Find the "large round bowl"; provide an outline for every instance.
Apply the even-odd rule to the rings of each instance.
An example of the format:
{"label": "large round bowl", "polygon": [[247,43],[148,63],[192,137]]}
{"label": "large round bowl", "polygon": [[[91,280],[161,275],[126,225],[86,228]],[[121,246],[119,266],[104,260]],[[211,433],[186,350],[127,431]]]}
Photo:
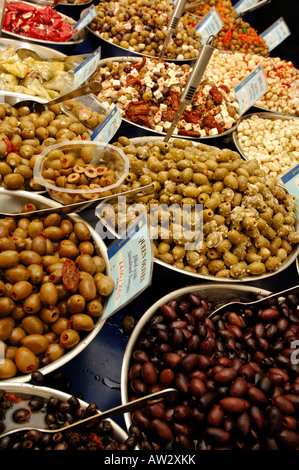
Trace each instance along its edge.
{"label": "large round bowl", "polygon": [[[63,402],[66,402],[72,396],[64,392],[52,388],[46,387],[37,386],[25,383],[4,382],[3,388],[0,381],[0,390],[4,389],[6,393],[13,394],[24,397],[24,399],[32,397],[40,398],[46,401],[51,397],[54,397]],[[124,443],[128,436],[124,430],[116,423],[110,419],[106,419],[111,423],[112,427],[111,436],[116,442],[120,444]],[[80,399],[79,401],[80,405],[83,409],[87,408],[89,404],[84,401]],[[73,429],[76,431],[76,428]]]}
{"label": "large round bowl", "polygon": [[[128,129],[125,131],[131,134],[139,136],[152,136],[150,135],[166,136],[166,132],[161,132],[157,130],[135,123],[130,120],[123,113],[122,118]],[[178,135],[179,138],[182,138],[192,140],[209,141],[228,136],[237,128],[238,118],[231,127],[220,134],[212,135],[198,136],[182,135]],[[97,80],[97,75],[103,72],[108,62],[111,62],[112,58],[103,58],[99,63],[97,71],[93,75],[89,80]],[[113,63],[116,62],[120,63],[125,62],[141,62],[143,58],[123,56],[121,57],[113,57]],[[105,90],[103,90],[103,95],[105,98]],[[150,59],[156,59],[151,57],[147,57]],[[101,97],[99,93],[99,98],[101,101]],[[175,134],[172,136],[176,136]]]}
{"label": "large round bowl", "polygon": [[[181,288],[166,295],[153,304],[140,318],[131,334],[124,353],[121,371],[121,399],[123,404],[127,403],[130,399],[129,390],[129,380],[128,376],[131,364],[132,354],[139,338],[145,328],[147,323],[154,315],[158,313],[162,305],[174,300],[178,301],[182,299],[188,294],[193,293],[200,296],[200,298],[217,302],[229,302],[237,298],[241,301],[249,302],[255,300],[260,295],[264,296],[269,295],[270,291],[251,286],[228,286],[224,284],[204,284],[200,285],[195,285]],[[128,430],[132,423],[132,415],[127,412],[124,416],[126,426]]]}
{"label": "large round bowl", "polygon": [[[72,38],[70,38],[63,42],[51,41],[33,38],[29,37],[25,37],[15,33],[7,31],[4,29],[2,29],[2,34],[4,38],[7,37],[12,39],[16,39],[20,41],[24,41],[38,45],[47,46],[52,48],[56,48],[62,51],[67,50],[71,47],[82,43],[86,39],[87,35],[85,29],[82,30]],[[76,21],[68,16],[61,13],[62,17],[67,20],[70,25],[73,26],[76,24]],[[23,2],[26,3],[28,2]]]}
{"label": "large round bowl", "polygon": [[[299,253],[299,245],[295,245],[292,251],[287,258],[283,261],[278,269],[273,272],[269,272],[259,275],[248,275],[241,278],[232,278],[218,277],[210,275],[206,275],[179,268],[163,261],[157,258],[154,258],[154,262],[167,269],[196,279],[202,279],[208,281],[228,283],[244,283],[257,281],[268,278],[281,272],[292,264],[296,259]],[[105,210],[105,200],[96,207],[96,214],[105,227],[113,236],[117,238],[121,235],[117,229],[110,224],[103,216],[103,210]],[[149,142],[158,141],[163,142],[163,138],[158,136],[156,137],[138,137],[130,139],[130,141],[134,146],[143,145]],[[299,231],[299,222],[297,218],[295,230]],[[201,144],[197,142],[193,142],[195,146]],[[170,139],[170,142],[174,139]]]}
{"label": "large round bowl", "polygon": [[[20,190],[15,192],[0,188],[0,212],[19,213],[25,204],[30,203],[34,204],[38,209],[51,208],[55,211],[55,208],[62,206],[60,204],[44,196]],[[104,321],[99,317],[94,320],[94,329],[87,333],[75,347],[67,351],[58,359],[47,365],[40,368],[39,371],[44,375],[54,371],[71,360],[87,347],[90,342],[94,339],[104,325]],[[100,254],[103,259],[104,259],[106,267],[106,274],[110,276],[110,268],[106,245],[96,231],[85,221],[83,222],[88,226],[91,233],[93,244],[95,248],[95,253]],[[32,375],[28,374],[28,375],[18,375],[6,381],[21,383],[30,381]],[[67,216],[73,222],[83,221],[83,219],[78,214],[71,214]],[[105,311],[107,301],[103,300],[103,314]],[[4,380],[0,382],[7,382]]]}

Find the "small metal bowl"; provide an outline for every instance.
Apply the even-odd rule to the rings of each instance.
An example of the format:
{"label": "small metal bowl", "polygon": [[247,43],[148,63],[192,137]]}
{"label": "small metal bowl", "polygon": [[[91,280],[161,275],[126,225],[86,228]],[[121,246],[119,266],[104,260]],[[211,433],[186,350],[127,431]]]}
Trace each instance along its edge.
{"label": "small metal bowl", "polygon": [[[242,278],[222,278],[210,275],[205,275],[178,268],[154,257],[154,262],[167,269],[193,278],[220,283],[240,283],[253,282],[272,277],[273,276],[281,272],[290,266],[296,259],[299,254],[299,244],[294,247],[294,248],[289,256],[284,260],[276,271],[272,272],[268,272],[261,275],[256,275],[246,276]],[[101,207],[105,207],[105,200],[96,207],[96,214],[103,225],[115,238],[119,238],[120,234],[101,216]],[[135,145],[142,145],[147,142],[160,141],[164,138],[156,136],[158,137],[139,137],[130,139],[130,142]],[[299,221],[297,218],[296,225],[296,230],[299,231]],[[194,145],[200,145],[200,142],[194,142]],[[171,142],[174,139],[170,139]]]}
{"label": "small metal bowl", "polygon": [[[153,304],[140,318],[131,334],[124,353],[121,370],[121,399],[123,404],[127,403],[130,399],[129,392],[129,381],[128,377],[132,355],[138,339],[146,327],[147,322],[157,313],[162,305],[174,300],[180,300],[190,293],[199,294],[201,298],[207,299],[211,301],[223,301],[228,302],[237,298],[243,301],[251,301],[256,300],[257,294],[268,295],[269,291],[252,286],[228,286],[224,284],[219,284],[209,284],[195,285],[181,288],[166,295]],[[132,423],[132,415],[127,412],[124,416],[125,423],[128,431]]]}
{"label": "small metal bowl", "polygon": [[[16,39],[20,41],[25,41],[30,43],[44,45],[52,48],[56,48],[61,51],[65,50],[82,43],[87,38],[87,33],[85,29],[79,32],[73,39],[71,38],[63,42],[51,41],[44,40],[21,36],[21,35],[10,32],[2,28],[2,34],[4,38],[7,37],[12,39]],[[67,20],[70,24],[72,26],[76,24],[76,21],[68,16],[61,13],[61,16]],[[26,3],[28,2],[23,2]]]}
{"label": "small metal bowl", "polygon": [[243,157],[244,159],[248,160],[248,157],[246,156],[238,139],[238,128],[241,122],[254,116],[258,116],[260,118],[267,120],[278,120],[276,119],[284,120],[288,120],[299,119],[299,116],[295,115],[275,113],[270,111],[268,112],[259,112],[247,114],[243,115],[239,120],[237,125],[232,134],[233,141],[238,151]]}
{"label": "small metal bowl", "polygon": [[[10,213],[19,213],[25,204],[30,203],[34,204],[38,209],[49,208],[53,208],[53,212],[58,207],[62,207],[59,203],[43,196],[29,192],[20,190],[15,192],[0,188],[0,212],[7,212],[8,208],[9,208]],[[77,345],[72,349],[66,352],[57,360],[39,369],[38,370],[44,375],[54,371],[71,360],[87,347],[90,342],[95,338],[103,326],[105,321],[100,317],[94,321],[95,324],[94,329],[87,333]],[[101,255],[105,262],[107,275],[111,274],[109,259],[107,253],[107,248],[103,240],[92,226],[76,214],[71,214],[67,216],[71,221],[76,222],[83,221],[88,226],[91,233],[93,244],[95,248],[95,252]],[[8,380],[0,381],[3,383],[7,382],[22,383],[30,381],[31,377],[31,374],[18,375]],[[103,301],[103,315],[107,304],[107,299]]]}
{"label": "small metal bowl", "polygon": [[[13,394],[24,397],[24,399],[32,397],[38,397],[44,399],[46,402],[50,397],[54,397],[61,401],[65,402],[71,398],[71,395],[61,391],[52,388],[46,387],[37,386],[25,383],[21,383],[17,384],[13,382],[0,383],[0,390],[4,389],[6,393]],[[116,442],[120,444],[124,443],[128,436],[126,432],[116,423],[110,419],[106,419],[112,424],[112,429],[111,436]],[[89,404],[83,400],[79,399],[80,406],[85,409]],[[39,414],[36,411],[34,414],[36,420],[36,413]]]}

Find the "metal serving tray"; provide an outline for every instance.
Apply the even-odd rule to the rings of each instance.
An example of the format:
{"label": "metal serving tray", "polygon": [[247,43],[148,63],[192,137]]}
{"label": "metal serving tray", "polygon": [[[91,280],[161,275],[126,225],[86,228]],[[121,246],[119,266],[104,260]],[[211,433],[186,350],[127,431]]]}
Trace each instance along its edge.
{"label": "metal serving tray", "polygon": [[[237,126],[237,121],[236,124],[226,131],[220,134],[201,137],[181,135],[173,135],[173,137],[184,139],[199,141],[207,141],[221,138],[227,136],[231,135],[234,130],[235,130]],[[139,129],[139,136],[141,132],[146,134],[159,136],[166,136],[166,132],[159,132],[150,128],[134,123],[126,118],[127,117],[122,116],[122,120],[130,127],[134,130]],[[113,62],[133,62],[140,61],[143,59],[137,56],[133,57],[128,56],[122,57],[105,58],[100,60],[97,71],[102,67],[106,66],[107,62],[113,60]],[[89,79],[91,80],[96,76],[98,72],[94,72],[96,73]],[[155,59],[154,57],[150,57],[146,56],[151,59]]]}
{"label": "metal serving tray", "polygon": [[[36,205],[38,209],[50,207],[53,208],[54,213],[56,207],[61,207],[61,205],[51,199],[30,192],[22,191],[23,190],[14,192],[0,187],[0,211],[7,211],[8,207],[11,213],[18,213],[26,203],[31,203]],[[88,333],[75,347],[67,352],[57,360],[50,364],[39,369],[42,374],[45,375],[57,369],[68,362],[80,353],[94,339],[101,329],[105,322],[99,317],[95,322],[95,326],[93,330]],[[96,252],[102,256],[105,262],[107,275],[110,275],[110,265],[106,246],[102,239],[91,225],[85,221],[77,214],[71,214],[66,217],[75,222],[83,221],[87,224],[90,230]],[[17,376],[9,380],[11,382],[21,383],[28,382],[31,378],[31,374]],[[105,310],[107,302],[103,302],[103,313]]]}
{"label": "metal serving tray", "polygon": [[[17,384],[12,382],[0,382],[0,391],[3,387],[6,393],[21,395],[25,397],[31,397],[29,396],[39,397],[46,400],[51,397],[54,397],[62,401],[66,401],[72,396],[66,393],[52,388],[46,387],[37,386],[25,383],[21,383]],[[111,435],[118,443],[122,443],[129,437],[126,433],[120,426],[110,419],[106,419],[112,424],[112,431]],[[87,408],[89,404],[79,398],[80,405],[84,408]]]}

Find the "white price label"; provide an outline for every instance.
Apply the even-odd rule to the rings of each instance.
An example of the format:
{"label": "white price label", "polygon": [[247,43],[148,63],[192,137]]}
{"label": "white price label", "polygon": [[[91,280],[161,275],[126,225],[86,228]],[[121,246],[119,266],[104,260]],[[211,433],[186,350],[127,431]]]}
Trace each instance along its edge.
{"label": "white price label", "polygon": [[115,283],[115,287],[113,291],[110,295],[102,319],[104,320],[112,314],[119,310],[136,297],[150,285],[152,278],[153,263],[152,248],[152,242],[151,242],[145,213],[131,224],[126,233],[120,239],[115,241],[107,250],[110,264],[111,276]]}
{"label": "white price label", "polygon": [[92,6],[88,8],[84,14],[80,19],[73,27],[73,33],[75,34],[77,33],[86,27],[97,15],[97,13],[93,5]]}
{"label": "white price label", "polygon": [[267,92],[268,88],[267,81],[263,70],[261,66],[259,66],[249,75],[234,89],[236,93],[239,104],[240,109],[239,111],[241,115],[248,109],[260,98]]}
{"label": "white price label", "polygon": [[269,51],[271,51],[288,37],[291,33],[287,25],[282,17],[280,17],[280,18],[262,33],[260,35],[266,42],[267,46],[268,44]]}
{"label": "white price label", "polygon": [[117,107],[115,106],[109,113],[102,122],[95,130],[91,135],[91,140],[95,141],[109,143],[112,138],[115,134],[119,128],[121,124],[121,117]]}
{"label": "white price label", "polygon": [[259,0],[239,0],[239,2],[238,2],[234,5],[234,9],[239,13],[241,13],[247,9],[258,3]]}
{"label": "white price label", "polygon": [[100,59],[100,53],[101,49],[100,47],[95,51],[88,57],[78,66],[74,69],[74,77],[73,81],[74,83],[74,87],[77,88],[81,86],[95,71],[99,63]]}
{"label": "white price label", "polygon": [[222,20],[214,6],[212,7],[209,12],[205,16],[200,23],[198,23],[196,27],[196,31],[200,34],[204,43],[206,43],[210,36],[213,35],[217,35],[220,30],[222,29],[223,25],[223,24]]}
{"label": "white price label", "polygon": [[[295,167],[290,170],[281,177],[281,179],[285,186],[289,194],[290,194],[296,197],[298,202],[299,202],[299,165],[296,165]],[[297,206],[297,214],[299,217],[299,203]]]}

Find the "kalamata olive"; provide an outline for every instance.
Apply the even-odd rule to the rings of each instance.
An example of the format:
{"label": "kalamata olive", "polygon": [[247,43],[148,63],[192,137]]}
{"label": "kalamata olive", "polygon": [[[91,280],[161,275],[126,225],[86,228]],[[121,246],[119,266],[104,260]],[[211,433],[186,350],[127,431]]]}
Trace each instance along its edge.
{"label": "kalamata olive", "polygon": [[166,423],[161,420],[157,419],[155,419],[150,422],[150,428],[154,435],[156,436],[163,441],[171,441],[173,437],[173,436],[172,432],[170,428]]}

